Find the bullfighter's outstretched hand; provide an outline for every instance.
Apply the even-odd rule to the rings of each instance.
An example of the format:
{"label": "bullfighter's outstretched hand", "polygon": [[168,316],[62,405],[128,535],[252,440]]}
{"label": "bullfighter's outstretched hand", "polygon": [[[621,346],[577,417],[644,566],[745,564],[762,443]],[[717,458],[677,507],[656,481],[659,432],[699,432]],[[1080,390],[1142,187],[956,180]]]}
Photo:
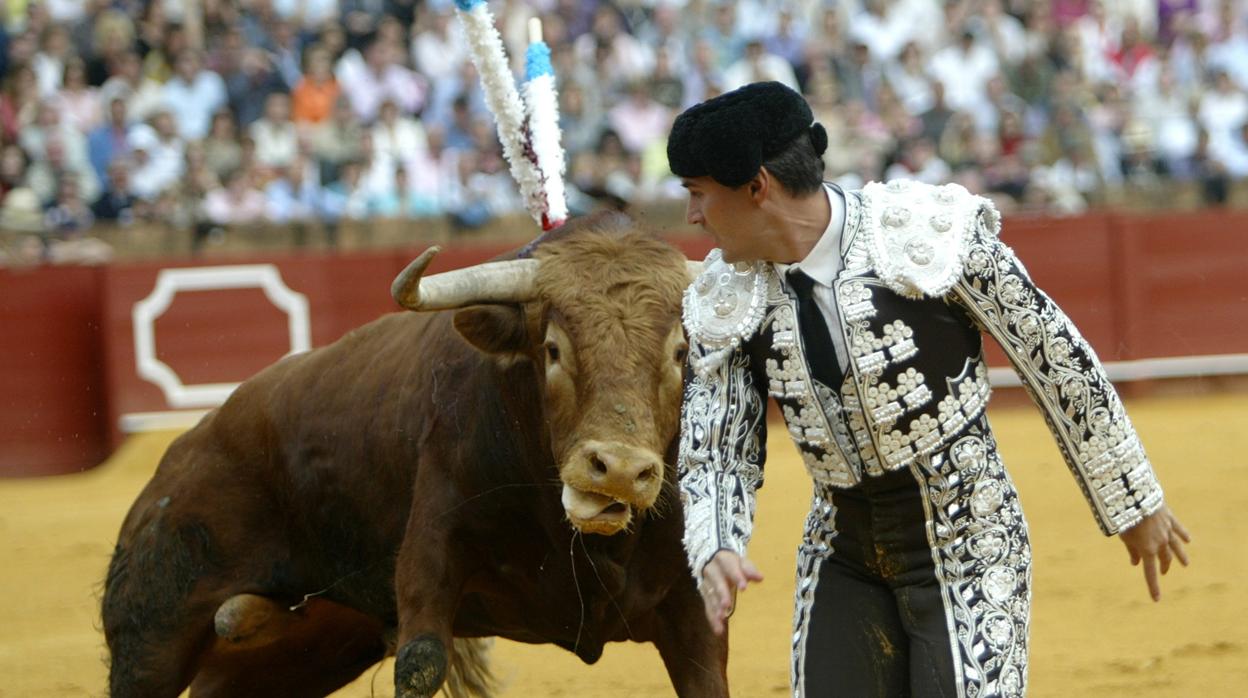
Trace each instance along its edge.
{"label": "bullfighter's outstretched hand", "polygon": [[1190,563],[1184,545],[1190,542],[1190,534],[1164,504],[1159,510],[1145,517],[1136,525],[1120,533],[1119,537],[1128,550],[1132,565],[1143,563],[1144,574],[1152,599],[1159,602],[1161,596],[1158,569],[1162,575],[1167,573],[1175,558],[1185,567]]}

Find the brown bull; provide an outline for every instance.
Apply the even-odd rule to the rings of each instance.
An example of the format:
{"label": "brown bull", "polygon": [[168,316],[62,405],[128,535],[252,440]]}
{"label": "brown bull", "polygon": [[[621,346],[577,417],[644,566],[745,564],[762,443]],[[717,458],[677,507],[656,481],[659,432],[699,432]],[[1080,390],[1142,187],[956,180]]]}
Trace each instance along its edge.
{"label": "brown bull", "polygon": [[679,321],[681,292],[689,281],[683,256],[663,242],[615,223],[569,233],[539,245],[533,259],[517,259],[419,279],[432,254],[421,255],[394,283],[395,296],[410,309],[458,312],[392,314],[356,330],[330,346],[283,360],[242,384],[226,403],[174,443],[124,521],[102,598],[104,631],[111,652],[110,689],[115,698],[175,696],[190,684],[193,695],[325,695],[349,681],[393,652],[397,696],[429,696],[445,684],[456,692],[485,693],[489,686],[477,642],[451,639],[500,636],[524,642],[558,644],[593,664],[608,641],[653,641],[682,697],[726,695],[726,639],[711,634],[681,551],[682,518],[672,470],[685,346]]}

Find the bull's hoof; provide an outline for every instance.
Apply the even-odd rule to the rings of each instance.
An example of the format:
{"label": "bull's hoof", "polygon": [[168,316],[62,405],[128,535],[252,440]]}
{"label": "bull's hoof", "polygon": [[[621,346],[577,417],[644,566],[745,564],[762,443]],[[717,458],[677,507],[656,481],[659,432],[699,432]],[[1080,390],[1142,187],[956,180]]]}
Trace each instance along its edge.
{"label": "bull's hoof", "polygon": [[415,638],[403,646],[396,655],[395,666],[396,698],[431,698],[444,682],[447,670],[448,660],[446,648],[438,638],[432,635],[423,635]]}

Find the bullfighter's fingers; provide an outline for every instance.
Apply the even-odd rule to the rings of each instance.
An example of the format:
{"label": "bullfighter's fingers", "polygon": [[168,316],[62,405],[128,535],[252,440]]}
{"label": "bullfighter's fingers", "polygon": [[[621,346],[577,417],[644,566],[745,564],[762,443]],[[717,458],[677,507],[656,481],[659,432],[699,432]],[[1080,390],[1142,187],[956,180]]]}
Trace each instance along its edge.
{"label": "bullfighter's fingers", "polygon": [[1175,556],[1184,567],[1189,566],[1189,559],[1179,533],[1175,530],[1172,534],[1168,545],[1173,552]]}
{"label": "bullfighter's fingers", "polygon": [[1160,570],[1162,575],[1167,574],[1171,564],[1172,560],[1169,548],[1164,544],[1157,553],[1160,563]]}
{"label": "bullfighter's fingers", "polygon": [[1187,543],[1191,542],[1190,534],[1180,522],[1171,513],[1172,532],[1176,532],[1183,542]]}
{"label": "bullfighter's fingers", "polygon": [[1157,562],[1155,557],[1151,555],[1147,555],[1143,557],[1145,579],[1148,585],[1151,597],[1155,601],[1159,601],[1161,594],[1157,572]]}
{"label": "bullfighter's fingers", "polygon": [[[745,557],[742,561],[742,571],[747,581],[758,582],[763,581],[763,575],[752,561]],[[744,589],[744,585],[739,588]]]}

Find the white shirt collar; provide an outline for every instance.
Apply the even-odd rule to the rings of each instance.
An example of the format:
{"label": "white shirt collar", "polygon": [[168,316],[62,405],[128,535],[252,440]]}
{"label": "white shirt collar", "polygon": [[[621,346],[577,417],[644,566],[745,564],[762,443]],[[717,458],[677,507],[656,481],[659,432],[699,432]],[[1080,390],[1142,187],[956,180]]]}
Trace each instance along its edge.
{"label": "white shirt collar", "polygon": [[827,228],[807,257],[794,264],[775,264],[782,277],[793,266],[797,266],[819,284],[830,287],[843,267],[841,244],[846,218],[846,204],[843,193],[837,188],[825,183],[824,189],[828,199],[831,213]]}

